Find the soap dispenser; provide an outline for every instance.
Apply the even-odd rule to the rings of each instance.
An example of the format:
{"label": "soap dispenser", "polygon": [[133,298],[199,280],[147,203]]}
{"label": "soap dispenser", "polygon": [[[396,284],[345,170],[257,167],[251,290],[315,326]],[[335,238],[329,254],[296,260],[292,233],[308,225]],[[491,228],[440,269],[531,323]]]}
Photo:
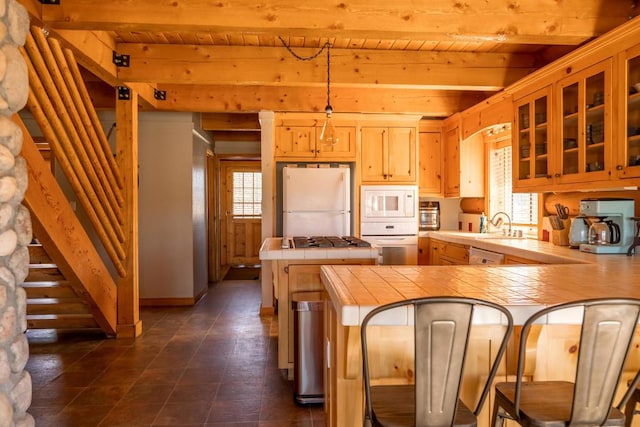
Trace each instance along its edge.
{"label": "soap dispenser", "polygon": [[480,217],[479,232],[482,233],[486,233],[487,231],[487,219],[484,212],[483,211]]}

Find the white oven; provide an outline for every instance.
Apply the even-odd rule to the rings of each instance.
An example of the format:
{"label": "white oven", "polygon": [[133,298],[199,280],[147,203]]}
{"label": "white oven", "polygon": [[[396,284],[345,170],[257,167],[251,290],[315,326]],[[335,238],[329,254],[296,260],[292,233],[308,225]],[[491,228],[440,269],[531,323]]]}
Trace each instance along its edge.
{"label": "white oven", "polygon": [[384,185],[378,186],[361,186],[361,201],[360,230],[362,239],[382,249],[382,257],[381,264],[386,265],[417,265],[418,231],[419,227],[418,218],[418,209],[417,186],[398,185],[398,186]]}

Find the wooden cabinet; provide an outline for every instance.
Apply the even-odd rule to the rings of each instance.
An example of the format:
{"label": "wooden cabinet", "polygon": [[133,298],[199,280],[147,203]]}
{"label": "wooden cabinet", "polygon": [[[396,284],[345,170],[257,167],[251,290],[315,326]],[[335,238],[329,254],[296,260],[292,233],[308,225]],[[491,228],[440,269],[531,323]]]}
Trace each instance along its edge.
{"label": "wooden cabinet", "polygon": [[557,142],[558,154],[554,176],[558,184],[567,183],[604,181],[609,179],[612,168],[612,147],[614,142],[612,136],[613,121],[611,116],[612,76],[612,59],[607,59],[559,81],[557,88],[561,121],[558,127],[560,132]]}
{"label": "wooden cabinet", "polygon": [[279,311],[278,320],[278,368],[283,369],[288,369],[290,378],[292,379],[294,362],[294,313],[291,306],[292,294],[296,292],[323,292],[324,288],[320,276],[320,268],[322,264],[354,264],[359,265],[376,263],[376,259],[321,259],[319,260],[280,260],[276,261],[277,272],[275,276],[277,281],[274,285],[277,293]]}
{"label": "wooden cabinet", "polygon": [[618,87],[620,96],[619,111],[624,112],[619,123],[618,132],[621,136],[616,147],[616,162],[615,169],[617,178],[635,178],[640,177],[640,44],[626,50],[619,55],[620,70],[616,75],[621,83]]}
{"label": "wooden cabinet", "polygon": [[430,265],[429,248],[429,237],[418,237],[418,265]]}
{"label": "wooden cabinet", "polygon": [[444,175],[443,192],[445,197],[484,197],[485,189],[485,172],[487,159],[482,134],[478,133],[464,140],[461,139],[461,126],[460,115],[457,114],[444,121],[443,130]]}
{"label": "wooden cabinet", "polygon": [[362,127],[361,132],[361,179],[363,183],[389,182],[416,183],[416,127]]}
{"label": "wooden cabinet", "polygon": [[300,121],[295,124],[284,124],[276,128],[275,153],[275,157],[307,159],[330,160],[345,160],[354,159],[356,155],[356,127],[350,125],[344,126],[337,124],[335,127],[338,138],[338,142],[334,144],[328,144],[321,142],[320,137],[322,127],[322,123],[315,120],[309,120],[305,121]]}
{"label": "wooden cabinet", "polygon": [[459,116],[455,115],[449,120],[446,119],[443,130],[443,137],[444,143],[443,147],[444,167],[444,180],[443,191],[445,197],[460,197],[460,160],[461,126]]}
{"label": "wooden cabinet", "polygon": [[613,158],[615,143],[613,136],[614,120],[612,113],[613,102],[613,58],[607,58],[593,65],[575,70],[571,67],[567,67],[567,76],[523,96],[514,95],[513,163],[514,179],[514,191],[542,191],[563,188],[586,188],[608,182],[614,169]]}
{"label": "wooden cabinet", "polygon": [[511,265],[520,264],[544,264],[544,263],[534,260],[517,256],[507,254],[504,258],[504,264],[513,264]]}
{"label": "wooden cabinet", "polygon": [[429,252],[431,265],[467,265],[469,262],[469,246],[457,243],[443,241],[431,238],[429,242],[430,251]]}
{"label": "wooden cabinet", "polygon": [[513,184],[514,188],[524,188],[551,184],[552,176],[552,150],[550,150],[553,118],[551,104],[551,84],[543,89],[514,100],[514,109],[516,113],[512,132]]}
{"label": "wooden cabinet", "polygon": [[418,145],[419,159],[418,175],[419,193],[422,196],[434,196],[441,195],[443,191],[442,168],[442,133],[440,129],[436,131],[420,131],[419,136],[419,147]]}

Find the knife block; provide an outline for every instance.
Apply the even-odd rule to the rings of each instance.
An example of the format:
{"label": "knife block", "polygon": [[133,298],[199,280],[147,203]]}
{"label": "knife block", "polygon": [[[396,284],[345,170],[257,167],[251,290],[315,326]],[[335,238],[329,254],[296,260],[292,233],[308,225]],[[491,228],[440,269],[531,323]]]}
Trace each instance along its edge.
{"label": "knife block", "polygon": [[552,230],[551,237],[551,241],[554,245],[561,246],[570,246],[569,239],[569,235],[571,220],[569,219],[564,219],[562,220],[564,228],[560,230]]}

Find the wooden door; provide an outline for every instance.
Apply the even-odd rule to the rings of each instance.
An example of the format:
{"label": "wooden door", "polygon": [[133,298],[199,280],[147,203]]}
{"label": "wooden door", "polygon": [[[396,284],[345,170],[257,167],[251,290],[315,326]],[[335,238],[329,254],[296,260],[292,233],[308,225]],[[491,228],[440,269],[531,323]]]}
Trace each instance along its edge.
{"label": "wooden door", "polygon": [[259,264],[259,249],[261,242],[261,199],[262,195],[261,188],[261,166],[259,161],[226,161],[222,163],[221,173],[222,177],[223,213],[221,228],[223,236],[222,243],[222,265],[253,264]]}
{"label": "wooden door", "polygon": [[407,127],[401,128],[388,128],[388,140],[387,149],[388,171],[389,181],[398,182],[416,182],[416,141],[415,128]]}
{"label": "wooden door", "polygon": [[319,126],[316,129],[316,151],[317,157],[326,160],[334,159],[339,160],[354,159],[356,155],[356,130],[355,126],[336,126],[335,128],[338,139],[338,142],[334,144],[325,144],[320,141],[320,134],[323,127]]}
{"label": "wooden door", "polygon": [[558,85],[558,98],[560,102],[561,122],[559,126],[561,146],[558,151],[556,181],[560,184],[605,181],[610,180],[613,138],[612,129],[613,120],[611,100],[612,92],[612,60],[607,59],[560,81]]}
{"label": "wooden door", "polygon": [[441,132],[420,132],[419,137],[419,172],[418,176],[419,182],[419,191],[420,195],[442,195],[442,173]]}
{"label": "wooden door", "polygon": [[307,157],[312,158],[316,156],[316,128],[312,126],[283,126],[277,128],[274,152],[275,156],[302,157]]}
{"label": "wooden door", "polygon": [[459,122],[457,119],[456,122],[453,126],[445,128],[444,133],[444,197],[459,197],[460,193],[460,129]]}
{"label": "wooden door", "polygon": [[362,163],[361,170],[361,177],[363,182],[383,182],[387,180],[387,172],[386,165],[387,159],[386,155],[387,137],[387,128],[361,128],[361,135],[362,139],[361,156]]}

